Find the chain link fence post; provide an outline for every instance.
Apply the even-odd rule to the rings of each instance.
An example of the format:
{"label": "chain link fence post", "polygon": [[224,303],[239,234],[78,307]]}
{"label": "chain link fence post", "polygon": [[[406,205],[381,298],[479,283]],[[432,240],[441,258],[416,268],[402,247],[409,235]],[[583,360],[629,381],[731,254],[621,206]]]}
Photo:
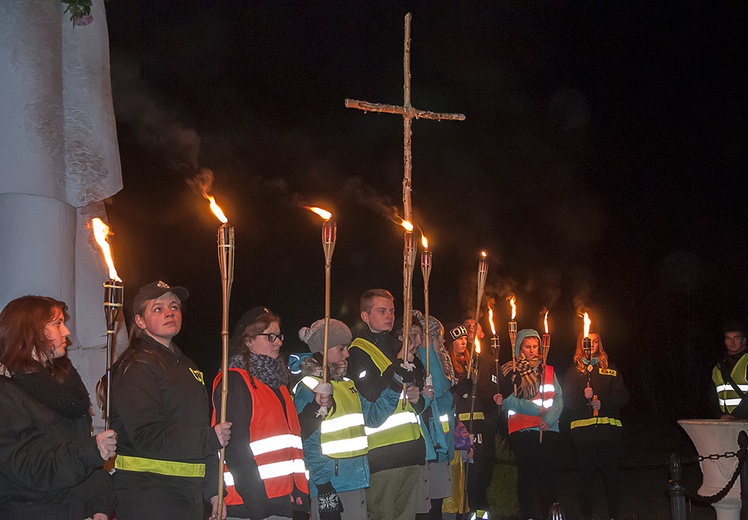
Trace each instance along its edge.
{"label": "chain link fence post", "polygon": [[670,458],[670,472],[671,478],[668,484],[668,492],[670,497],[671,509],[671,520],[687,520],[686,499],[686,488],[683,482],[683,471],[680,458],[677,454],[673,453]]}

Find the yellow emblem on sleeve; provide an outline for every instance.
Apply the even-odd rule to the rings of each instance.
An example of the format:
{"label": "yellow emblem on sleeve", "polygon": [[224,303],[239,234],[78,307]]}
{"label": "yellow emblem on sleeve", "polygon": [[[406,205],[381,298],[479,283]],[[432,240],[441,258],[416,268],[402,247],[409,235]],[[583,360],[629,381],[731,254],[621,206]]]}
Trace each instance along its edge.
{"label": "yellow emblem on sleeve", "polygon": [[199,370],[195,370],[191,368],[189,368],[189,369],[194,377],[199,382],[204,386],[204,378],[203,374],[204,373]]}
{"label": "yellow emblem on sleeve", "polygon": [[617,377],[617,371],[613,369],[599,369],[600,376],[601,375],[606,375],[614,377]]}

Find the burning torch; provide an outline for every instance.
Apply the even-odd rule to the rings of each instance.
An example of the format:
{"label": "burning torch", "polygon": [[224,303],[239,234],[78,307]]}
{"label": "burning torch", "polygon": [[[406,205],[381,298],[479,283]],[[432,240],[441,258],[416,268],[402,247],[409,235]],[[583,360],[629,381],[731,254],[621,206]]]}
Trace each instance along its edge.
{"label": "burning torch", "polygon": [[[229,225],[227,217],[217,204],[214,197],[203,191],[203,197],[208,200],[213,213],[221,223],[218,229],[217,238],[217,250],[222,283],[222,375],[220,418],[221,423],[226,422],[226,415],[228,388],[228,383],[229,303],[234,274],[235,240],[234,227]],[[218,515],[221,519],[223,503],[223,470],[225,458],[225,448],[221,447],[219,456],[218,495]]]}
{"label": "burning torch", "polygon": [[482,302],[488,270],[487,252],[481,250],[478,266],[477,289],[477,297],[475,317],[474,338],[470,354],[468,366],[468,374],[471,374],[476,349],[476,345],[479,345],[478,330],[481,304]]}
{"label": "burning torch", "polygon": [[425,358],[426,380],[426,386],[432,386],[432,380],[430,372],[430,339],[429,288],[429,281],[432,265],[432,253],[429,249],[429,245],[426,236],[422,234],[422,242],[423,250],[421,254],[421,268],[424,284],[424,305],[425,325],[424,329],[426,360]]}
{"label": "burning torch", "polygon": [[[405,230],[404,235],[403,268],[403,279],[404,277],[403,290],[404,311],[403,320],[403,333],[402,358],[405,365],[410,365],[409,347],[410,337],[410,331],[412,320],[412,283],[415,260],[416,246],[415,238],[413,234],[413,224],[404,219],[401,224]],[[407,405],[406,386],[404,383],[403,388],[403,396],[402,409],[405,409]]]}
{"label": "burning torch", "polygon": [[116,320],[123,305],[124,291],[122,280],[118,275],[113,262],[110,246],[107,239],[110,228],[100,219],[95,217],[92,221],[92,227],[94,236],[101,249],[108,268],[109,278],[103,285],[104,289],[104,310],[106,321],[107,334],[106,338],[106,372],[105,423],[105,430],[110,428],[111,377],[112,355]]}
{"label": "burning torch", "polygon": [[[500,341],[496,331],[494,320],[493,308],[489,305],[488,310],[489,323],[492,333],[491,342],[491,346],[494,352],[495,358],[495,372],[497,393],[501,393],[500,384],[501,375],[500,372],[499,356],[500,346]],[[502,409],[502,405],[498,405],[499,413]]]}
{"label": "burning torch", "polygon": [[[325,315],[323,343],[323,383],[328,383],[329,379],[328,354],[329,342],[330,306],[331,298],[331,262],[337,235],[337,224],[332,218],[332,213],[323,209],[315,207],[308,207],[306,208],[318,215],[323,219],[322,230],[322,244],[325,257]],[[327,409],[319,415],[326,415]]]}
{"label": "burning torch", "polygon": [[[513,365],[512,368],[514,373],[516,371],[516,347],[515,345],[517,333],[517,324],[516,317],[517,313],[516,298],[513,294],[508,300],[511,307],[511,318],[508,324],[508,331],[510,339]],[[516,395],[516,383],[514,386],[514,392]]]}
{"label": "burning torch", "polygon": [[[542,406],[545,407],[545,376],[548,353],[550,349],[551,341],[551,336],[549,332],[549,323],[548,316],[549,312],[546,308],[544,315],[544,333],[541,339],[542,349],[541,358],[542,362],[541,369],[541,380],[540,384],[541,392],[541,398]],[[539,442],[542,443],[543,431],[540,429]]]}
{"label": "burning torch", "polygon": [[[587,388],[590,388],[591,378],[591,373],[593,369],[592,360],[592,351],[591,340],[589,336],[591,321],[587,312],[584,312],[582,316],[584,324],[583,335],[583,350],[588,362],[586,367],[588,379],[587,384]],[[588,399],[588,404],[591,406],[592,399]],[[597,411],[593,415],[597,416]]]}

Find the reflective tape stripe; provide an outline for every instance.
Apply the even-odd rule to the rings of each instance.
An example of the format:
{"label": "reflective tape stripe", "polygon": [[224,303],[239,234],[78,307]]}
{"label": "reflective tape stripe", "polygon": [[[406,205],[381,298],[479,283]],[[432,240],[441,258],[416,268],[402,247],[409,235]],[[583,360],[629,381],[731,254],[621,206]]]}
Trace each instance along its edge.
{"label": "reflective tape stripe", "polygon": [[742,399],[738,398],[724,399],[719,398],[719,405],[722,406],[737,406],[741,403]]}
{"label": "reflective tape stripe", "polygon": [[227,487],[235,485],[233,476],[229,471],[225,471],[223,475],[224,480],[225,484]]}
{"label": "reflective tape stripe", "polygon": [[414,413],[408,411],[400,413],[395,413],[389,417],[387,419],[382,425],[376,428],[365,427],[366,434],[370,435],[381,432],[407,424],[418,424],[418,418]]}
{"label": "reflective tape stripe", "polygon": [[583,427],[593,425],[604,425],[606,424],[619,427],[623,427],[621,421],[618,419],[606,417],[599,417],[595,418],[591,418],[573,421],[571,422],[570,427],[571,429],[579,427]]}
{"label": "reflective tape stripe", "polygon": [[321,425],[321,433],[331,433],[357,426],[363,426],[365,423],[364,417],[362,413],[351,413],[340,417],[332,417],[334,418],[324,420]]}
{"label": "reflective tape stripe", "polygon": [[[484,413],[479,411],[473,413],[473,420],[481,420],[485,419]],[[468,412],[466,413],[460,413],[459,416],[459,420],[462,421],[469,421],[470,419],[470,413]]]}
{"label": "reflective tape stripe", "polygon": [[331,456],[336,454],[368,449],[368,441],[366,436],[354,438],[330,441],[321,443],[321,450],[324,455]]}
{"label": "reflective tape stripe", "polygon": [[201,463],[191,463],[153,459],[138,457],[121,455],[117,455],[115,462],[115,468],[126,471],[145,472],[169,476],[190,477],[203,478],[205,475],[205,464]]}
{"label": "reflective tape stripe", "polygon": [[292,448],[303,449],[302,441],[300,437],[292,434],[282,434],[284,435],[273,436],[260,440],[250,442],[250,447],[255,456],[288,448]]}
{"label": "reflective tape stripe", "polygon": [[295,459],[291,461],[284,461],[266,464],[258,465],[258,469],[261,479],[265,480],[290,475],[296,473],[305,473],[306,469],[303,460],[299,459]]}
{"label": "reflective tape stripe", "polygon": [[[717,392],[734,392],[732,385],[728,384],[722,384],[715,387],[717,388]],[[736,386],[740,389],[740,390],[744,392],[748,392],[748,385],[740,384]]]}
{"label": "reflective tape stripe", "polygon": [[544,407],[545,408],[550,408],[553,404],[553,399],[551,398],[544,401],[540,399],[534,399],[532,400],[533,404]]}

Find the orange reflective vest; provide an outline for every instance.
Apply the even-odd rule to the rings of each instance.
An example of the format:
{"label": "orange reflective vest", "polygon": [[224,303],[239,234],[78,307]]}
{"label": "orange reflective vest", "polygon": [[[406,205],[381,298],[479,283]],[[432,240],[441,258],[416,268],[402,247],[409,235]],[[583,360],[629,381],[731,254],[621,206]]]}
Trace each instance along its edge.
{"label": "orange reflective vest", "polygon": [[[286,387],[281,385],[280,391],[285,404],[285,410],[274,391],[255,377],[254,381],[256,388],[251,385],[246,370],[234,368],[228,369],[242,376],[252,397],[252,415],[250,419],[249,433],[250,439],[249,447],[257,465],[260,477],[263,481],[267,495],[270,499],[292,494],[295,485],[301,492],[309,493],[303,456],[303,447],[300,432],[300,426],[292,399]],[[242,497],[236,492],[230,469],[226,463],[223,469],[227,492],[226,505],[243,505]],[[221,377],[220,373],[214,381],[213,390],[214,394]],[[214,408],[212,423],[216,424],[216,412]]]}
{"label": "orange reflective vest", "polygon": [[[532,402],[539,406],[547,408],[551,408],[555,396],[554,377],[553,366],[546,365],[543,381],[538,393],[532,398]],[[510,411],[508,415],[508,430],[510,434],[514,432],[529,428],[538,428],[541,418],[540,416],[527,415],[516,413]]]}

